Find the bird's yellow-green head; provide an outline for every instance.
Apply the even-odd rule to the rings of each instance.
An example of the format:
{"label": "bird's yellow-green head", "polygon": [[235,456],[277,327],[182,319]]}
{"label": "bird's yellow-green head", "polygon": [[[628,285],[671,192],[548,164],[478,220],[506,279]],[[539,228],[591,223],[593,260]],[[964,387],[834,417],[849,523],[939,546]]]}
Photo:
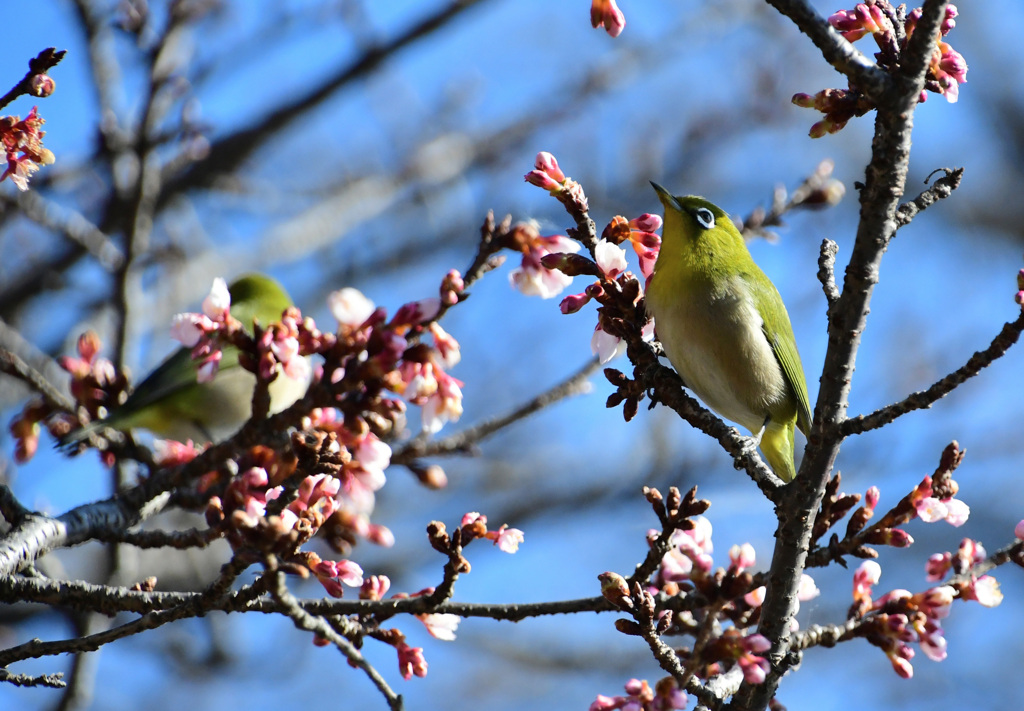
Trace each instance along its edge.
{"label": "bird's yellow-green head", "polygon": [[647,310],[655,319],[656,332],[669,359],[687,386],[712,410],[760,435],[761,448],[776,474],[786,482],[795,477],[793,432],[797,425],[806,435],[811,419],[805,380],[788,314],[775,286],[754,262],[738,229],[722,209],[699,196],[674,196],[659,185],[652,183],[665,211],[661,249],[646,293]]}

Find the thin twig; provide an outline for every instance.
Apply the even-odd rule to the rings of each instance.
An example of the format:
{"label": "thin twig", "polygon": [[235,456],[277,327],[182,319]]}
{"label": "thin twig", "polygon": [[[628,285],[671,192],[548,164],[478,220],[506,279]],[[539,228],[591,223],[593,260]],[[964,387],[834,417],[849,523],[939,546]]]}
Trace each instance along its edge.
{"label": "thin twig", "polygon": [[26,217],[41,226],[53,230],[84,250],[94,257],[99,265],[108,271],[117,270],[123,263],[124,255],[110,238],[78,211],[60,205],[43,197],[36,191],[19,191],[15,194],[0,196],[0,201],[17,206]]}
{"label": "thin twig", "polygon": [[56,409],[63,410],[71,410],[74,406],[70,399],[56,389],[43,374],[33,368],[16,354],[0,346],[0,371],[21,380],[27,384],[36,392],[42,395],[47,404]]}
{"label": "thin twig", "polygon": [[44,686],[57,689],[65,688],[66,684],[63,680],[63,674],[59,673],[51,675],[47,675],[33,676],[21,674],[14,674],[4,669],[0,669],[0,682],[7,683],[17,686],[25,687]]}
{"label": "thin twig", "polygon": [[963,366],[944,377],[925,390],[913,393],[899,402],[889,405],[869,414],[848,419],[842,422],[838,429],[842,437],[868,432],[881,427],[912,411],[930,408],[935,402],[944,397],[960,385],[976,375],[1006,353],[1018,340],[1024,328],[1024,312],[1016,321],[1006,323],[986,350],[975,352]]}
{"label": "thin twig", "polygon": [[404,444],[393,453],[390,461],[394,464],[407,464],[423,457],[467,452],[476,444],[497,431],[563,399],[587,392],[589,388],[588,378],[600,367],[600,359],[594,358],[589,361],[579,370],[561,383],[540,394],[508,413],[482,422],[467,429],[442,439],[431,441],[423,437],[417,437]]}
{"label": "thin twig", "polygon": [[901,227],[912,221],[919,213],[940,200],[949,197],[953,191],[959,187],[963,175],[964,167],[954,169],[942,168],[937,170],[945,173],[944,177],[940,178],[928,189],[919,194],[914,200],[900,205],[896,212],[897,227]]}
{"label": "thin twig", "polygon": [[304,610],[287,588],[284,581],[285,574],[278,570],[271,570],[266,574],[269,579],[269,592],[283,609],[284,613],[290,617],[297,628],[312,632],[335,645],[345,656],[352,665],[362,670],[383,695],[392,711],[402,711],[404,704],[401,696],[395,693],[380,674],[363,656],[349,640],[337,633],[327,621]]}
{"label": "thin twig", "polygon": [[34,94],[32,85],[34,77],[46,73],[60,62],[66,54],[66,50],[57,50],[52,47],[43,50],[34,58],[29,61],[29,70],[23,78],[10,90],[0,98],[0,109],[4,108],[19,96],[27,94]]}
{"label": "thin twig", "polygon": [[181,619],[202,615],[216,607],[216,602],[228,592],[231,584],[248,565],[235,558],[222,566],[220,576],[204,591],[192,597],[181,605],[165,610],[148,613],[133,621],[95,634],[63,640],[44,642],[38,639],[0,651],[0,667],[27,659],[67,653],[77,653],[94,651],[107,644],[163,625]]}

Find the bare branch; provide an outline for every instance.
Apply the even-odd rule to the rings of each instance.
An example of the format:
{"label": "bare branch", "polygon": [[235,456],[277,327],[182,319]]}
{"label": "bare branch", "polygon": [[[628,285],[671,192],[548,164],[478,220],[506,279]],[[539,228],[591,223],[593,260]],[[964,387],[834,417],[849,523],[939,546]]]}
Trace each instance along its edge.
{"label": "bare branch", "polygon": [[20,191],[13,195],[0,195],[0,201],[12,206],[16,205],[26,217],[40,225],[58,233],[93,256],[101,267],[109,271],[117,270],[123,263],[124,255],[109,237],[80,213],[72,209],[63,207],[41,196],[38,192],[34,191]]}
{"label": "bare branch", "polygon": [[846,75],[863,91],[877,101],[892,89],[892,79],[872,61],[841,36],[806,0],[766,0],[779,12],[792,20],[799,30],[808,36],[821,52],[824,58],[838,71]]}
{"label": "bare branch", "polygon": [[844,420],[839,426],[839,433],[843,437],[867,432],[881,427],[912,411],[926,409],[1004,355],[1018,340],[1024,328],[1024,312],[1016,321],[1006,323],[986,350],[975,352],[963,366],[944,377],[925,390],[913,393],[900,401],[882,408],[870,414]]}
{"label": "bare branch", "polygon": [[21,674],[14,674],[4,669],[0,669],[0,682],[8,683],[17,686],[25,687],[42,686],[58,689],[66,687],[62,673],[50,675],[33,676]]}
{"label": "bare branch", "polygon": [[69,398],[55,388],[43,374],[34,369],[16,354],[0,346],[0,371],[25,382],[36,392],[40,394],[51,407],[64,410],[71,410],[74,406]]}
{"label": "bare branch", "polygon": [[838,252],[838,246],[834,241],[826,239],[822,241],[818,262],[819,268],[817,276],[822,285],[827,303],[827,312],[830,312],[837,302],[840,295],[834,276],[835,259]]}
{"label": "bare branch", "polygon": [[304,610],[287,588],[284,581],[284,573],[280,571],[268,571],[267,575],[271,578],[269,589],[270,593],[291,619],[297,628],[311,632],[335,645],[352,665],[362,670],[383,695],[392,711],[400,711],[405,708],[402,697],[394,692],[384,679],[349,640],[337,633],[327,621]]}
{"label": "bare branch", "polygon": [[470,452],[473,446],[488,436],[528,416],[564,399],[587,392],[590,388],[588,379],[600,366],[599,360],[595,357],[563,382],[538,395],[507,414],[483,421],[476,425],[460,432],[436,441],[429,441],[425,436],[417,437],[398,448],[391,458],[392,463],[402,464],[406,465],[421,457]]}
{"label": "bare branch", "polygon": [[59,63],[66,54],[66,50],[57,50],[53,47],[42,50],[35,58],[29,61],[29,70],[23,78],[10,90],[0,98],[0,109],[4,108],[19,96],[27,94],[37,95],[33,88],[33,81],[38,75],[43,75]]}
{"label": "bare branch", "polygon": [[959,187],[965,169],[961,168],[954,169],[942,168],[934,172],[944,172],[944,177],[940,178],[928,189],[919,194],[914,200],[900,205],[896,213],[897,227],[901,227],[912,221],[916,215],[938,201],[949,197],[953,191]]}

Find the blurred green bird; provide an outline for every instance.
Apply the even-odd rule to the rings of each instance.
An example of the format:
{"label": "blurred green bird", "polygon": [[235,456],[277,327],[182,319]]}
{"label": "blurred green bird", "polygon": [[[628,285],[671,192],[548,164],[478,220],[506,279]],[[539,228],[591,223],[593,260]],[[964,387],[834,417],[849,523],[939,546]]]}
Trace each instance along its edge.
{"label": "blurred green bird", "polygon": [[[160,437],[184,442],[190,439],[196,442],[216,441],[230,435],[251,416],[251,402],[256,380],[254,375],[239,365],[239,352],[235,347],[225,346],[216,377],[206,384],[197,381],[197,363],[191,358],[191,348],[181,347],[165,360],[137,386],[125,402],[104,417],[66,435],[60,444],[70,446],[104,427],[125,431],[134,428],[145,429]],[[291,298],[277,281],[262,274],[247,274],[234,281],[228,289],[231,297],[230,313],[243,324],[247,333],[252,335],[254,319],[264,326],[281,318],[283,312],[292,305]],[[280,374],[270,385],[271,413],[280,412],[304,395],[309,383]]]}

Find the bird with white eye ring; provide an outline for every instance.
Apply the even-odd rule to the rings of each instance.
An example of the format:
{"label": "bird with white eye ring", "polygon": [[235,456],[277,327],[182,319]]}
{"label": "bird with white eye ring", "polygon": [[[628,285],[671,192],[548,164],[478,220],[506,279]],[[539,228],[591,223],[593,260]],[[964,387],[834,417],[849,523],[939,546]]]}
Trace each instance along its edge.
{"label": "bird with white eye ring", "polygon": [[788,313],[774,284],[754,262],[739,231],[722,209],[699,196],[674,196],[656,183],[652,184],[665,210],[662,244],[646,294],[646,306],[666,354],[686,386],[721,417],[739,423],[759,438],[759,445],[772,470],[786,483],[796,476],[794,460],[796,427],[806,435],[810,429],[811,415],[805,378]]}

